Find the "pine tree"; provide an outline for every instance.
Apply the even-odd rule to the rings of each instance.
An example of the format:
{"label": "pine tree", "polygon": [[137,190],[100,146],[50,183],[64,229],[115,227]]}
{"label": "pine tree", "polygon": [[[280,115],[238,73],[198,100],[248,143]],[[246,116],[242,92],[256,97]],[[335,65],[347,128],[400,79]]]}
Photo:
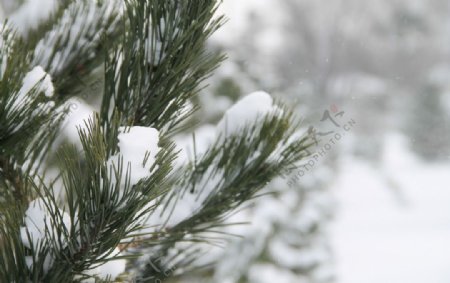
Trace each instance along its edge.
{"label": "pine tree", "polygon": [[[189,118],[196,109],[189,104],[204,86],[203,82],[225,57],[205,50],[205,42],[224,22],[224,18],[216,15],[219,0],[184,1],[172,0],[131,0],[121,1],[65,0],[60,2],[48,18],[27,30],[15,31],[15,26],[6,22],[1,27],[0,56],[0,282],[159,282],[168,281],[202,267],[204,263],[199,260],[206,244],[213,245],[227,237],[221,231],[224,221],[243,204],[256,197],[266,184],[285,170],[292,170],[308,153],[307,149],[314,141],[309,134],[299,135],[299,121],[292,111],[263,92],[252,93],[229,109],[208,138],[197,141],[197,131],[182,146],[177,134],[189,127]],[[77,141],[58,142],[65,127],[64,123],[83,102],[91,99],[99,101],[97,110],[77,128]],[[57,168],[56,177],[51,176],[49,166]],[[101,85],[92,92],[92,85]]]}
{"label": "pine tree", "polygon": [[434,81],[430,78],[424,85],[422,89],[415,94],[413,102],[409,108],[408,119],[405,128],[408,135],[411,139],[411,145],[413,150],[422,158],[427,161],[439,161],[446,160],[450,154],[450,146],[449,148],[450,137],[449,133],[450,127],[449,117],[444,100],[444,84]]}

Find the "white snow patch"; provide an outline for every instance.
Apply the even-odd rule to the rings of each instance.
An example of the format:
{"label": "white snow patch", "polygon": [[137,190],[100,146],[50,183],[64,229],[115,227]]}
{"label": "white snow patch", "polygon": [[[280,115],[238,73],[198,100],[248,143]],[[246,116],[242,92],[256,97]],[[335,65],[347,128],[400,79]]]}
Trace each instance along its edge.
{"label": "white snow patch", "polygon": [[81,148],[81,143],[79,139],[78,130],[77,128],[86,129],[85,122],[86,121],[93,116],[94,110],[90,105],[80,98],[75,97],[68,100],[58,111],[67,111],[61,130],[61,136],[59,140],[58,145],[64,137],[71,142],[77,145],[78,148]]}
{"label": "white snow patch", "polygon": [[119,158],[123,158],[123,166],[124,174],[122,174],[121,185],[125,187],[125,173],[129,165],[130,171],[130,185],[133,186],[138,183],[142,179],[151,175],[151,169],[156,160],[156,156],[160,149],[158,145],[159,139],[159,131],[153,128],[136,126],[128,129],[123,127],[119,129],[120,132],[118,136],[119,142],[118,144],[119,148],[119,153],[111,157],[110,158],[107,163],[110,165],[114,165],[117,170],[119,167]]}
{"label": "white snow patch", "polygon": [[[31,114],[34,117],[44,114],[48,114],[55,105],[53,101],[44,102],[33,105],[40,94],[44,93],[44,96],[49,98],[53,96],[54,90],[50,75],[48,75],[39,65],[25,75],[20,90],[16,94],[9,97],[12,101],[8,101],[8,104],[11,105],[8,113],[7,114],[8,117],[14,115],[24,109],[29,110],[32,106],[34,108]],[[21,122],[15,127],[14,131],[18,131],[23,126],[23,122]]]}
{"label": "white snow patch", "polygon": [[42,67],[36,66],[26,75],[23,81],[23,85],[19,93],[20,93],[19,97],[26,95],[28,93],[42,80],[41,84],[39,85],[38,92],[43,92],[46,97],[52,97],[54,93],[54,88],[51,79],[50,75],[45,72]]}
{"label": "white snow patch", "polygon": [[[22,107],[26,107],[26,105],[32,103],[36,98],[37,96],[31,95],[33,90],[36,90],[35,94],[45,93],[43,94],[47,97],[52,97],[54,93],[54,89],[50,75],[45,72],[40,66],[35,66],[30,72],[25,75],[22,86],[18,93],[12,106],[13,111],[21,108]],[[42,107],[46,107],[43,104]]]}
{"label": "white snow patch", "polygon": [[[22,242],[27,248],[32,249],[37,253],[42,246],[50,244],[55,245],[62,244],[57,248],[64,248],[67,244],[64,240],[64,235],[58,235],[58,230],[54,227],[57,225],[64,225],[68,232],[71,226],[71,220],[69,215],[61,211],[56,207],[53,208],[53,213],[58,212],[62,217],[62,223],[54,223],[51,217],[51,211],[47,208],[43,199],[39,198],[31,202],[25,214],[25,226],[20,229],[20,234]],[[47,255],[44,261],[44,272],[48,271],[53,263],[53,259],[51,255]],[[27,257],[26,262],[28,267],[31,268],[33,264],[33,261],[31,257]]]}
{"label": "white snow patch", "polygon": [[218,135],[223,135],[226,137],[239,134],[246,126],[256,123],[261,120],[264,116],[275,112],[276,111],[281,111],[278,106],[275,105],[271,96],[265,92],[260,91],[249,94],[240,100],[228,110],[227,110],[222,119],[217,126],[218,130]]}
{"label": "white snow patch", "polygon": [[[31,248],[37,249],[40,244],[46,240],[46,236],[45,233],[47,229],[52,229],[49,231],[51,236],[57,239],[57,232],[56,228],[51,228],[58,224],[52,223],[51,214],[47,207],[43,199],[40,198],[35,200],[30,203],[25,215],[25,227],[21,228],[21,235],[22,241],[26,247]],[[66,228],[69,229],[71,225],[71,221],[69,215],[65,213],[60,211],[55,207],[55,211],[59,211],[63,218],[63,223]],[[28,234],[30,235],[30,239],[28,238]]]}
{"label": "white snow patch", "polygon": [[[99,266],[94,267],[84,273],[87,275],[94,276],[100,279],[104,280],[109,279],[114,280],[121,274],[125,272],[126,268],[126,259],[117,259],[115,260],[111,260]],[[112,258],[121,255],[120,249],[116,248],[107,258]],[[83,280],[82,283],[94,283],[96,282],[95,278],[90,278],[92,279]]]}

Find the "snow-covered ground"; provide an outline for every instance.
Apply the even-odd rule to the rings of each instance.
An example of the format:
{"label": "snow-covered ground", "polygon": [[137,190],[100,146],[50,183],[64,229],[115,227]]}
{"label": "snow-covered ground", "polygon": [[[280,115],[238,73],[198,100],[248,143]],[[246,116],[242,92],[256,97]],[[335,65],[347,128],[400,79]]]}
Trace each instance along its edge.
{"label": "snow-covered ground", "polygon": [[425,164],[413,157],[408,151],[406,145],[399,136],[390,136],[387,140],[381,165],[372,165],[364,161],[352,158],[345,158],[341,163],[339,176],[331,188],[339,205],[332,231],[332,241],[335,253],[338,282],[347,283],[421,283],[425,282],[444,283],[450,282],[450,270],[448,265],[450,261],[450,164]]}

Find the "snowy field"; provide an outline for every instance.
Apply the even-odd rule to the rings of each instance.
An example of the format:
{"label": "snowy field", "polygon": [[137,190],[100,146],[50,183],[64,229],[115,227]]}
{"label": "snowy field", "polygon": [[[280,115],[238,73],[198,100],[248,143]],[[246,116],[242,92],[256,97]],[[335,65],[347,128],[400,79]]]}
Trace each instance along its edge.
{"label": "snowy field", "polygon": [[405,150],[405,144],[395,135],[387,140],[382,164],[378,166],[371,165],[364,161],[348,158],[342,161],[339,176],[332,186],[332,190],[338,202],[339,208],[333,225],[332,240],[335,254],[338,282],[347,283],[421,283],[425,282],[442,283],[450,283],[450,270],[448,266],[450,259],[450,164],[431,165],[422,163]]}

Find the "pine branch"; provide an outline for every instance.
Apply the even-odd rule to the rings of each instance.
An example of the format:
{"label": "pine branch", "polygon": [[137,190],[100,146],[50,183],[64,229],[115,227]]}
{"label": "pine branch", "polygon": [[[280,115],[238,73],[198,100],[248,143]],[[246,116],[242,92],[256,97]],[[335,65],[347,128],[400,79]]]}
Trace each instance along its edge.
{"label": "pine branch", "polygon": [[19,169],[15,168],[14,162],[5,158],[0,156],[0,204],[3,205],[8,202],[5,200],[12,200],[16,202],[25,207],[28,203],[28,194],[24,191],[26,190],[26,186],[23,181],[23,177],[22,173]]}
{"label": "pine branch", "polygon": [[4,207],[7,209],[1,209],[0,226],[0,282],[28,282],[30,274],[27,267],[26,262],[27,254],[21,240],[19,232],[23,217],[23,211],[13,208],[11,204]]}
{"label": "pine branch", "polygon": [[[147,204],[158,198],[168,190],[169,183],[165,179],[171,169],[171,162],[174,157],[172,145],[158,153],[150,178],[143,179],[136,185],[132,186],[130,182],[131,175],[129,169],[124,170],[125,165],[121,162],[110,167],[105,161],[109,158],[109,149],[116,147],[118,137],[110,136],[103,132],[98,124],[98,120],[88,122],[86,130],[80,130],[80,137],[82,142],[84,155],[82,160],[78,159],[79,153],[75,147],[66,147],[59,155],[64,168],[63,177],[64,188],[67,198],[67,212],[70,217],[72,226],[68,229],[69,233],[60,226],[56,226],[59,235],[69,234],[64,240],[68,246],[62,250],[54,250],[52,253],[55,260],[51,268],[42,279],[45,282],[69,282],[76,275],[83,276],[92,266],[104,263],[110,260],[118,259],[118,256],[111,258],[107,257],[121,244],[128,242],[138,235],[141,226],[142,216],[152,210]],[[42,197],[54,199],[52,189],[43,187]],[[56,206],[56,200],[52,200],[48,206]],[[54,223],[61,223],[62,219],[55,219]]]}
{"label": "pine branch", "polygon": [[177,126],[191,113],[179,112],[189,99],[198,93],[200,84],[211,74],[223,57],[210,54],[205,51],[205,41],[224,22],[222,17],[212,19],[217,7],[217,1],[211,0],[189,1],[176,1],[154,0],[145,1],[129,0],[126,4],[126,16],[123,25],[129,26],[117,51],[112,54],[106,63],[105,91],[101,111],[102,119],[106,126],[111,116],[111,107],[123,116],[123,124],[131,125],[148,126],[173,132]]}
{"label": "pine branch", "polygon": [[[283,171],[309,155],[307,150],[314,142],[311,136],[307,135],[294,140],[292,138],[298,129],[298,125],[290,112],[284,109],[282,116],[278,111],[268,115],[259,123],[249,125],[236,134],[226,138],[220,136],[205,154],[196,158],[196,162],[189,164],[184,170],[176,189],[168,196],[163,215],[170,218],[172,213],[187,194],[193,194],[199,203],[199,208],[190,216],[174,226],[165,226],[160,229],[157,240],[142,246],[143,249],[153,247],[156,251],[157,257],[152,256],[141,272],[140,277],[145,278],[157,278],[163,281],[169,278],[160,271],[173,268],[174,263],[169,262],[170,266],[154,268],[154,261],[160,261],[180,242],[201,239],[201,235],[207,232],[214,232],[214,229],[220,227],[227,216],[242,204],[250,200],[275,177]],[[181,270],[191,267],[178,265]],[[291,143],[285,143],[291,138]]]}
{"label": "pine branch", "polygon": [[30,29],[32,30],[27,31],[24,37],[30,50],[34,50],[39,42],[45,34],[49,33],[62,19],[66,10],[70,4],[74,2],[73,0],[61,0],[56,3],[57,6],[55,11],[50,14],[46,20],[38,24],[38,26]]}
{"label": "pine branch", "polygon": [[54,79],[54,84],[60,95],[70,95],[72,88],[78,84],[76,78],[88,73],[103,63],[103,56],[108,50],[109,46],[104,44],[105,37],[110,40],[118,34],[120,28],[118,24],[121,16],[121,6],[119,1],[88,0],[68,1],[64,0],[57,12],[46,22],[41,25],[36,32],[36,36],[34,36],[28,41],[29,47],[34,53],[33,65],[37,65],[42,66],[45,70],[51,74]]}
{"label": "pine branch", "polygon": [[2,39],[0,49],[0,67],[1,71],[0,90],[0,120],[2,120],[0,127],[0,182],[4,185],[0,186],[1,196],[10,194],[9,189],[13,188],[13,193],[16,197],[15,201],[25,205],[28,199],[25,192],[26,176],[33,175],[40,166],[44,158],[43,154],[49,149],[56,135],[57,129],[61,119],[61,113],[52,113],[52,109],[55,105],[47,95],[51,95],[51,85],[48,85],[50,79],[36,69],[30,72],[28,61],[30,57],[26,50],[22,50],[23,42],[5,25],[1,32]]}

